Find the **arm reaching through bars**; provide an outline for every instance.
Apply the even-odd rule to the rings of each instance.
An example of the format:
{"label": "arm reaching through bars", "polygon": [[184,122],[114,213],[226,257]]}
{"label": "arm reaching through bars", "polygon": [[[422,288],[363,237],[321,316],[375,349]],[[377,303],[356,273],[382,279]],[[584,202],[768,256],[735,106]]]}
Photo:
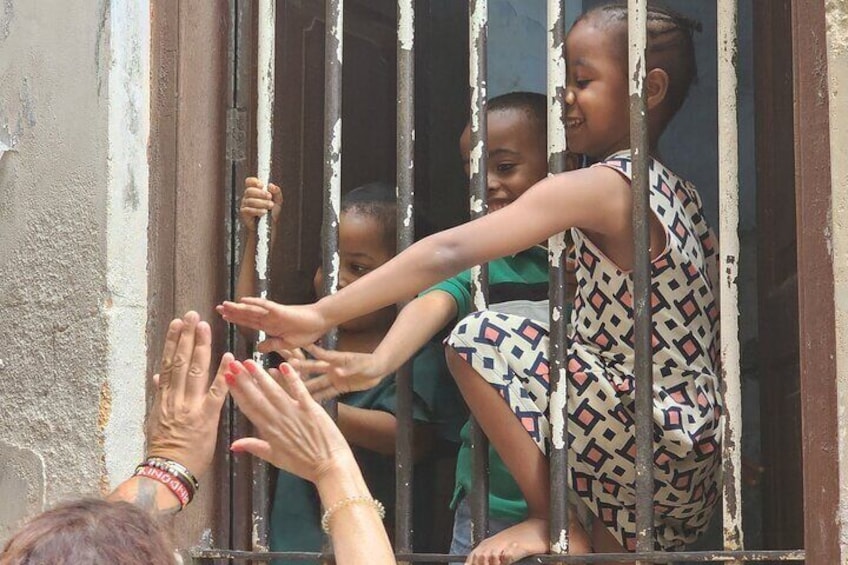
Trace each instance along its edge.
{"label": "arm reaching through bars", "polygon": [[[283,199],[281,188],[273,184],[269,184],[267,190],[262,182],[257,178],[249,177],[245,179],[245,187],[239,210],[240,219],[245,228],[246,234],[243,253],[239,268],[239,273],[235,289],[235,296],[236,300],[257,294],[256,268],[256,255],[258,243],[258,237],[257,230],[258,220],[270,211],[271,215],[271,235],[269,249],[273,251],[277,230],[277,223],[282,209]],[[240,326],[240,330],[246,338],[251,340],[255,339],[255,332]]]}
{"label": "arm reaching through bars", "polygon": [[314,345],[305,347],[315,359],[306,359],[301,356],[289,355],[280,350],[281,340],[273,337],[260,345],[260,351],[276,350],[284,355],[301,374],[319,374],[306,382],[306,386],[316,400],[322,401],[349,392],[369,389],[377,385],[383,378],[392,373],[409,360],[432,338],[456,317],[457,309],[456,302],[448,293],[437,290],[413,300],[402,309],[392,326],[373,353],[330,351]]}

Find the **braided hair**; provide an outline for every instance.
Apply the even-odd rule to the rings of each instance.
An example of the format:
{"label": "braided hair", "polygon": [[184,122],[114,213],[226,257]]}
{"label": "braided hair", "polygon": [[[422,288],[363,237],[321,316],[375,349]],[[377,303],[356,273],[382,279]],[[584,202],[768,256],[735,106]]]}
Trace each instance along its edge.
{"label": "braided hair", "polygon": [[[663,69],[670,79],[666,96],[667,121],[680,109],[688,94],[691,85],[697,81],[697,67],[694,47],[693,34],[702,30],[701,23],[676,12],[653,3],[649,2],[647,10],[647,60],[648,70]],[[627,3],[616,2],[594,8],[581,15],[574,25],[584,20],[597,24],[622,26],[623,31],[619,36],[619,42],[623,59],[627,60],[627,22],[628,14]]]}

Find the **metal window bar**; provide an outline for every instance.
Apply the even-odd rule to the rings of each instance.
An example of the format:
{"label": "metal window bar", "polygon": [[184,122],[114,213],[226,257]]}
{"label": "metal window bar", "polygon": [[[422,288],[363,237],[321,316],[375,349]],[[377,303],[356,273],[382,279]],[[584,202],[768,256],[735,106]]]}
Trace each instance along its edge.
{"label": "metal window bar", "polygon": [[[397,159],[396,170],[397,212],[397,251],[401,252],[414,242],[414,129],[415,123],[414,100],[414,30],[415,16],[413,0],[398,0],[397,9],[397,125],[396,148]],[[395,460],[396,474],[395,548],[398,553],[413,553],[413,498],[412,493],[414,469],[413,464],[413,395],[411,362],[407,362],[396,372],[397,408],[397,427]]]}
{"label": "metal window bar", "polygon": [[[343,22],[344,0],[326,0],[325,9],[325,49],[324,128],[323,207],[321,234],[323,287],[324,296],[338,291],[340,263],[338,244],[341,191],[342,151],[342,80],[343,58]],[[335,327],[322,337],[322,345],[328,349],[336,349],[338,332]],[[337,401],[333,399],[323,404],[334,420],[337,416]],[[324,538],[324,554],[330,554],[333,550],[328,536]],[[324,562],[332,562],[329,558]]]}
{"label": "metal window bar", "polygon": [[[551,383],[550,415],[551,421],[550,474],[551,495],[550,510],[550,551],[554,554],[568,554],[568,537],[569,505],[567,492],[568,452],[568,433],[566,412],[568,392],[567,367],[568,338],[566,334],[567,319],[564,306],[567,300],[565,275],[566,233],[560,233],[548,239],[549,274],[549,372]],[[564,172],[566,168],[565,106],[566,66],[564,49],[565,27],[564,4],[561,0],[547,2],[547,51],[547,90],[548,108],[547,127],[548,169],[550,175]]]}
{"label": "metal window bar", "polygon": [[[275,24],[276,0],[260,0],[258,16],[257,128],[257,175],[267,188],[270,178],[273,138],[273,110],[275,95]],[[268,541],[270,501],[269,494],[270,466],[258,458],[252,458],[252,503],[251,546],[254,551],[268,551]],[[257,230],[256,270],[260,297],[267,298],[269,283],[269,265],[271,220],[269,212],[259,219]],[[260,330],[257,335],[257,340],[253,355],[254,361],[262,364],[263,356],[258,350],[258,344],[266,338],[265,332]]]}
{"label": "metal window bar", "polygon": [[[676,561],[715,562],[804,561],[804,550],[742,550],[740,454],[741,411],[738,327],[738,143],[736,94],[737,0],[718,0],[719,138],[721,270],[721,291],[722,379],[726,413],[722,459],[724,474],[724,551],[663,552],[654,550],[653,523],[653,476],[652,396],[648,163],[649,159],[645,99],[647,16],[647,0],[628,0],[629,61],[634,203],[634,303],[637,400],[637,551],[633,553],[568,555],[567,498],[564,488],[567,469],[567,419],[565,415],[565,354],[567,347],[564,316],[563,237],[556,236],[549,241],[551,269],[551,370],[554,376],[552,407],[553,445],[551,465],[552,493],[551,534],[552,554],[531,558],[538,563],[588,563],[611,562],[668,563]],[[323,229],[325,290],[333,293],[337,286],[337,236],[340,193],[341,137],[342,0],[327,0],[325,123],[325,208]],[[414,23],[413,0],[398,0],[398,247],[400,251],[412,242],[414,122]],[[471,217],[486,214],[486,66],[487,0],[469,0],[471,115]],[[564,19],[562,0],[548,0],[548,121],[549,173],[557,173],[565,168],[564,104],[565,64],[563,55]],[[399,432],[397,559],[407,562],[450,562],[462,556],[411,553],[411,474],[411,448],[411,405],[399,411],[399,421],[409,421],[408,429]],[[472,494],[472,539],[476,544],[486,532],[488,518],[487,447],[482,433],[478,427],[472,437],[475,484]],[[194,549],[185,554],[196,563],[217,559],[268,562],[273,559],[333,559],[326,553]],[[270,161],[270,127],[263,134],[261,124],[271,124],[268,90],[264,91],[260,70],[260,98],[257,111],[260,178],[267,180]],[[472,277],[476,308],[485,307],[487,279],[484,265]],[[261,70],[268,54],[263,52],[263,18],[260,14],[259,53]],[[260,11],[273,10],[273,0],[261,0]],[[273,63],[269,64],[270,92],[273,101]],[[273,17],[265,19],[265,32],[272,28]]]}
{"label": "metal window bar", "polygon": [[719,0],[717,6],[718,96],[719,205],[720,267],[720,319],[722,388],[725,408],[722,455],[724,477],[723,484],[723,545],[725,550],[740,550],[744,547],[741,510],[741,434],[742,429],[741,408],[741,378],[738,315],[738,289],[737,282],[739,251],[739,212],[737,92],[737,0]]}
{"label": "metal window bar", "polygon": [[648,170],[649,150],[647,124],[645,79],[646,75],[647,16],[647,0],[628,0],[628,23],[630,94],[630,127],[632,166],[634,251],[633,274],[634,345],[636,390],[635,394],[636,412],[636,513],[637,551],[646,553],[654,550],[653,521],[653,426],[652,421],[653,385],[651,334],[651,297],[649,216],[650,212]]}
{"label": "metal window bar", "polygon": [[[471,144],[470,163],[469,205],[471,220],[484,216],[487,210],[487,167],[488,157],[487,134],[487,66],[488,0],[469,0],[469,76],[470,98],[470,140]],[[471,540],[474,547],[488,536],[488,493],[489,489],[488,470],[488,441],[479,425],[472,418],[471,437],[472,471],[474,483],[470,496],[471,514]],[[471,274],[471,292],[476,310],[485,309],[488,301],[488,265],[480,265],[473,268]]]}

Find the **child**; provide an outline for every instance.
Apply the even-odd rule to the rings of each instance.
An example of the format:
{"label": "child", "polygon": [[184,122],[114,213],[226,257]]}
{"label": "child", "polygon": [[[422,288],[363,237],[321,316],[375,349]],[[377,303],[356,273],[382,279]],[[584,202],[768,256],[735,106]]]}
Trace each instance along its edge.
{"label": "child", "polygon": [[[394,499],[395,407],[395,380],[389,377],[371,390],[343,395],[338,404],[338,426],[351,445],[371,490],[386,506],[391,524]],[[394,186],[377,182],[354,189],[343,196],[339,223],[340,289],[388,261],[394,253],[396,202]],[[308,483],[280,470],[278,475],[271,517],[271,549],[277,551],[320,551],[322,543],[319,502],[314,488]],[[433,442],[435,420],[446,415],[439,397],[446,387],[438,385],[440,380],[453,387],[447,373],[441,348],[431,344],[415,356],[413,372],[415,438],[414,455],[417,461],[426,456]],[[340,325],[338,336],[338,349],[369,354],[378,345],[395,318],[395,307],[391,305],[372,313],[364,315]],[[249,230],[243,263],[250,263],[255,250],[255,219],[271,209],[273,222],[277,220],[282,200],[279,188],[271,184],[267,193],[257,179],[248,178],[240,212]],[[429,524],[428,505],[432,506],[432,495],[426,491],[426,480],[415,481],[417,507],[424,511],[416,515],[417,539],[424,546]],[[254,290],[254,273],[242,267],[237,286],[237,294],[251,294]],[[320,296],[323,276],[319,268],[314,280],[315,292]],[[424,471],[416,464],[416,473]]]}
{"label": "child", "polygon": [[[632,333],[632,288],[633,242],[626,7],[610,4],[585,13],[567,35],[566,127],[570,149],[601,161],[593,167],[550,177],[536,184],[510,207],[423,240],[345,291],[308,306],[283,306],[253,298],[219,307],[226,318],[259,328],[297,345],[312,342],[330,326],[397,300],[468,266],[521,250],[565,229],[571,229],[576,248],[578,290],[572,315],[573,333],[569,352],[570,384],[567,402],[572,470],[567,479],[578,504],[587,506],[595,516],[590,532],[572,519],[569,551],[577,553],[633,550],[635,537],[634,388]],[[662,549],[677,548],[695,539],[706,526],[716,499],[722,411],[716,367],[717,315],[713,279],[716,251],[695,190],[652,156],[650,163],[652,273],[655,460],[655,543]],[[528,504],[529,519],[482,542],[469,560],[510,562],[548,550],[549,481],[546,454],[550,431],[547,416],[548,382],[545,329],[534,322],[499,313],[481,312],[462,320],[449,339],[448,362],[469,407],[519,484]],[[692,21],[652,6],[648,9],[647,120],[650,154],[655,157],[659,137],[684,100],[695,73]]]}
{"label": "child", "polygon": [[[470,289],[470,273],[466,271],[429,289],[404,308],[382,342],[372,354],[359,354],[313,348],[308,349],[317,360],[293,363],[299,371],[328,374],[308,381],[308,386],[316,397],[325,398],[340,391],[365,388],[394,371],[417,350],[438,334],[447,330],[474,310]],[[513,92],[490,99],[487,112],[488,138],[488,210],[494,211],[508,205],[547,174],[546,128],[546,97],[540,93]],[[540,245],[489,263],[489,308],[502,312],[521,312],[540,321],[548,319],[548,251]],[[495,451],[489,448],[489,531],[498,532],[526,518],[527,508],[519,489]],[[462,442],[457,461],[455,494],[452,504],[455,514],[451,554],[465,554],[471,551],[471,526],[467,498],[472,483],[469,427],[466,423],[460,434]],[[470,158],[470,129],[467,125],[460,139],[460,151],[467,168]],[[449,430],[455,436],[458,430]]]}

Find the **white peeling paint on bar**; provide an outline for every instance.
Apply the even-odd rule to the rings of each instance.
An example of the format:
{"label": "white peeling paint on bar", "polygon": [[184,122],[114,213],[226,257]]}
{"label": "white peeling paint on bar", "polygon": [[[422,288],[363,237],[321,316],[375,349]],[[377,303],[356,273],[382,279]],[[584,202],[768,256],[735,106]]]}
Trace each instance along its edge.
{"label": "white peeling paint on bar", "polygon": [[[487,96],[487,85],[483,68],[485,52],[480,53],[478,47],[481,42],[485,42],[488,22],[488,0],[474,0],[470,3],[469,26],[469,48],[470,52],[469,71],[469,84],[471,92],[471,129],[472,141],[485,129],[482,121],[486,119],[484,107]],[[473,301],[476,309],[481,310],[486,308],[484,272],[480,266],[474,266],[471,271]],[[472,179],[479,175],[485,175],[485,154],[486,148],[484,138],[480,137],[475,143],[470,155],[470,167]],[[487,210],[486,202],[479,194],[475,194],[473,186],[469,206],[473,218],[484,215]]]}
{"label": "white peeling paint on bar", "polygon": [[[270,177],[273,137],[273,108],[275,96],[275,22],[276,0],[260,0],[258,19],[258,71],[257,132],[257,176],[267,189]],[[271,226],[269,213],[259,219],[257,233],[256,267],[260,296],[266,299],[268,291],[269,258],[270,248],[269,242]],[[255,361],[260,362],[262,354],[255,350],[253,356]],[[265,339],[265,332],[259,330],[257,343]]]}
{"label": "white peeling paint on bar", "polygon": [[724,474],[723,499],[723,521],[724,549],[729,550],[741,550],[743,546],[741,486],[741,436],[742,426],[741,379],[738,310],[738,266],[740,247],[738,235],[739,219],[739,206],[737,94],[738,90],[736,65],[738,44],[737,39],[737,0],[719,0],[717,5],[718,69],[718,112],[719,198],[720,280],[719,284],[720,304],[721,367],[725,413],[722,457]]}
{"label": "white peeling paint on bar", "polygon": [[629,23],[628,32],[630,53],[637,55],[629,58],[628,66],[630,77],[630,88],[629,93],[632,97],[641,95],[644,81],[646,77],[645,48],[647,41],[647,7],[644,0],[628,0]]}
{"label": "white peeling paint on bar", "polygon": [[[332,136],[330,140],[330,155],[332,171],[329,187],[329,200],[332,211],[332,217],[331,224],[333,228],[338,228],[338,221],[340,213],[341,185],[341,168],[342,150],[341,146],[342,138],[342,119],[338,118],[332,130]],[[337,249],[331,257],[332,268],[329,276],[331,283],[331,293],[335,293],[338,289],[340,266],[340,257]]]}
{"label": "white peeling paint on bar", "polygon": [[568,540],[568,532],[565,530],[560,530],[560,534],[556,540],[552,540],[551,547],[551,554],[567,554],[569,545]]}
{"label": "white peeling paint on bar", "polygon": [[411,2],[399,2],[398,34],[398,38],[401,49],[408,51],[412,51],[414,44],[414,9]]}
{"label": "white peeling paint on bar", "polygon": [[564,36],[557,33],[555,26],[564,16],[562,2],[558,0],[548,1],[548,9],[547,20],[548,24],[547,43],[548,52],[547,79],[548,113],[547,143],[549,156],[566,151],[566,142],[565,127],[562,116],[564,116],[563,99],[557,95],[558,91],[566,89],[566,63],[563,48]]}
{"label": "white peeling paint on bar", "polygon": [[408,205],[405,212],[403,222],[403,227],[409,227],[412,223],[413,216],[414,212],[412,205]]}
{"label": "white peeling paint on bar", "polygon": [[[553,446],[560,449],[565,448],[565,434],[566,430],[565,423],[565,419],[561,417],[553,417],[551,422],[552,434],[551,432]],[[566,404],[567,399],[566,394],[566,387],[561,386],[551,395],[550,402],[550,414],[563,414]],[[561,368],[558,373],[559,378],[563,383],[566,378],[566,372],[565,368]]]}

